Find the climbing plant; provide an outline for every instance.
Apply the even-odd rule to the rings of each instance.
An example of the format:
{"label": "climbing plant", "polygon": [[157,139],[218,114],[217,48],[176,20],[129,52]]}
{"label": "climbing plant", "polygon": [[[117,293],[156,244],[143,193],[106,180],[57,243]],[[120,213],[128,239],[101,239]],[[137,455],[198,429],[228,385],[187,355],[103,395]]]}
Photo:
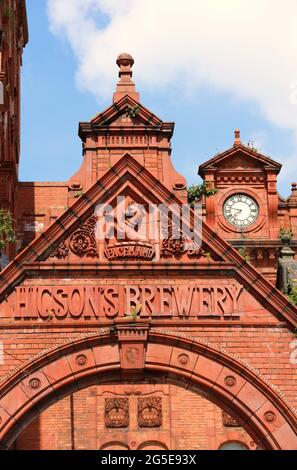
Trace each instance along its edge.
{"label": "climbing plant", "polygon": [[288,296],[291,302],[295,305],[297,305],[297,286],[290,284],[288,288]]}
{"label": "climbing plant", "polygon": [[138,117],[136,116],[138,115],[140,111],[140,107],[137,105],[133,106],[135,107],[130,107],[130,108],[128,107],[126,111],[127,116],[131,117],[132,118]]}
{"label": "climbing plant", "polygon": [[290,240],[292,239],[294,234],[293,233],[291,229],[287,229],[283,227],[282,227],[279,232],[279,237],[282,239],[290,239]]}
{"label": "climbing plant", "polygon": [[10,212],[4,209],[0,209],[0,251],[2,251],[4,247],[5,247],[7,243],[13,243],[16,241],[14,229],[14,220]]}
{"label": "climbing plant", "polygon": [[192,204],[201,200],[202,196],[209,197],[215,195],[218,191],[218,189],[214,187],[213,186],[210,182],[205,182],[205,180],[202,184],[189,186],[187,189],[188,193],[188,200],[189,204]]}
{"label": "climbing plant", "polygon": [[250,263],[250,259],[249,252],[247,248],[243,246],[238,249],[239,254],[243,257],[246,262]]}

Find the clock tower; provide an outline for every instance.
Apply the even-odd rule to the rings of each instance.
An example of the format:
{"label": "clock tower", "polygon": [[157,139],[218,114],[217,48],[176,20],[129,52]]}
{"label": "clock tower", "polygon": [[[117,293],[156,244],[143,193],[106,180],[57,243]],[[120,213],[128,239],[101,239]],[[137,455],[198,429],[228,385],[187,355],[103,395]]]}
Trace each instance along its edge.
{"label": "clock tower", "polygon": [[[235,130],[235,138],[233,146],[229,149],[216,155],[199,167],[199,174],[204,180],[217,188],[218,192],[213,196],[204,199],[203,206],[204,220],[221,236],[227,240],[271,281],[275,284],[277,268],[277,262],[282,244],[280,237],[281,227],[297,233],[297,225],[295,213],[294,198],[295,184],[292,185],[292,195],[286,200],[277,193],[277,177],[281,169],[281,164],[267,156],[260,153],[254,147],[245,145],[241,142],[239,130]],[[292,249],[297,248],[292,241]]]}

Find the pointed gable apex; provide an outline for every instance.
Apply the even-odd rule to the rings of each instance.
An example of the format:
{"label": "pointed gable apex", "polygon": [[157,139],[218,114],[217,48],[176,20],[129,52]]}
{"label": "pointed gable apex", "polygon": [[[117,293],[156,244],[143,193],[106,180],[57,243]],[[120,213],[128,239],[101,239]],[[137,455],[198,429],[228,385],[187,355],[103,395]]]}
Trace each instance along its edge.
{"label": "pointed gable apex", "polygon": [[247,166],[247,167],[267,169],[276,173],[277,174],[280,172],[282,165],[278,162],[265,155],[260,153],[253,147],[243,145],[240,140],[240,135],[238,130],[235,131],[235,141],[233,146],[225,151],[216,155],[199,166],[198,174],[203,178],[206,172],[213,171],[227,166],[230,161],[230,167],[234,168],[234,160],[238,160],[242,162],[243,167]]}
{"label": "pointed gable apex", "polygon": [[[133,127],[135,131],[140,128],[146,128],[148,127],[155,130],[166,131],[169,133],[169,139],[172,135],[174,130],[174,123],[165,123],[153,113],[128,95],[124,95],[119,102],[113,104],[104,111],[93,118],[90,122],[80,123],[79,126],[79,137],[83,140],[89,135],[103,129],[107,129],[115,123],[120,127],[134,126]],[[118,119],[122,116],[127,117],[126,121],[119,122]]]}

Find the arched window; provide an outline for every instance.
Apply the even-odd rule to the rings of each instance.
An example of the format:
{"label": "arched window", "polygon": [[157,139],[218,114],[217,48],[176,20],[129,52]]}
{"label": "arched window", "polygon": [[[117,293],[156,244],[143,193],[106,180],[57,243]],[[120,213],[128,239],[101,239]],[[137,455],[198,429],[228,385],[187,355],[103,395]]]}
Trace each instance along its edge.
{"label": "arched window", "polygon": [[219,449],[220,450],[248,450],[245,444],[238,442],[226,442],[220,446]]}

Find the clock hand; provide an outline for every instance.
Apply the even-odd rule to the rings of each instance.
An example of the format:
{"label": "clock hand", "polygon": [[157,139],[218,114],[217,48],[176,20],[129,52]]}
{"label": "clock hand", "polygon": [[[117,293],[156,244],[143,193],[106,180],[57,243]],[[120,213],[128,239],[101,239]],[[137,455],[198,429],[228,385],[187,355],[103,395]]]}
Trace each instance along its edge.
{"label": "clock hand", "polygon": [[231,211],[235,211],[240,213],[241,212],[243,211],[240,209],[232,208]]}

